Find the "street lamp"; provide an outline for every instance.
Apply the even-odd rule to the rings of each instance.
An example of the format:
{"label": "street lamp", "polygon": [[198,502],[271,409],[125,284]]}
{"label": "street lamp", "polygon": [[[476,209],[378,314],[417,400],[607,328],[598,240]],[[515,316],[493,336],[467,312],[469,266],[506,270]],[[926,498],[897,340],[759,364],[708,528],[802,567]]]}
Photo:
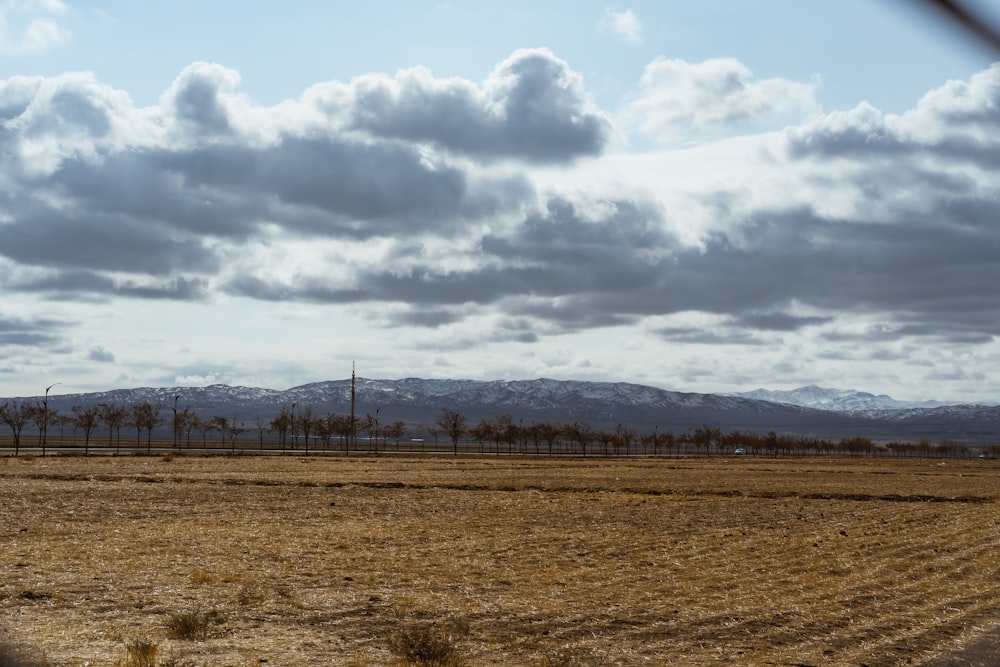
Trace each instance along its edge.
{"label": "street lamp", "polygon": [[179,451],[179,447],[178,443],[179,439],[178,416],[177,405],[178,401],[181,396],[178,394],[174,396],[173,413],[173,442],[175,450]]}
{"label": "street lamp", "polygon": [[63,383],[57,382],[46,387],[43,403],[42,443],[42,453],[44,457],[46,452],[47,438],[48,414],[48,398],[49,392],[53,387]]}
{"label": "street lamp", "polygon": [[375,421],[375,429],[374,433],[375,437],[375,441],[374,450],[377,455],[378,451],[379,425],[379,419],[380,407],[376,408]]}

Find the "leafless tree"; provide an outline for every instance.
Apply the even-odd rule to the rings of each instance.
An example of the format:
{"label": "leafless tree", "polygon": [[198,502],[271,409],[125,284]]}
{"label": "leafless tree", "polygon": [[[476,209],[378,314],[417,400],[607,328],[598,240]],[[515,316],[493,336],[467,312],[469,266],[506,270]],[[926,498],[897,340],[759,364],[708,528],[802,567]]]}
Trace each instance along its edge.
{"label": "leafless tree", "polygon": [[585,422],[575,422],[571,425],[564,425],[563,431],[567,439],[577,445],[584,457],[587,455],[587,447],[594,437],[594,433],[590,426]]}
{"label": "leafless tree", "polygon": [[491,420],[487,419],[482,419],[478,424],[469,430],[470,437],[479,443],[481,453],[484,452],[485,443],[492,440],[496,431],[495,426]]}
{"label": "leafless tree", "polygon": [[234,417],[229,423],[226,429],[226,433],[228,434],[230,441],[232,454],[236,452],[236,442],[241,434],[247,430],[244,422],[239,421]]}
{"label": "leafless tree", "polygon": [[11,429],[13,435],[15,451],[15,455],[19,454],[21,435],[24,425],[28,421],[30,410],[28,404],[22,403],[12,403],[5,402],[0,408],[0,420]]}
{"label": "leafless tree", "polygon": [[436,424],[448,435],[452,442],[453,446],[453,454],[458,455],[458,444],[460,439],[467,432],[467,422],[465,416],[454,410],[444,408],[437,420]]}
{"label": "leafless tree", "polygon": [[292,426],[292,418],[291,414],[287,408],[283,406],[278,415],[270,423],[270,429],[274,432],[278,434],[280,444],[283,452],[286,446],[288,433]]}
{"label": "leafless tree", "polygon": [[308,454],[309,448],[309,438],[312,431],[315,426],[314,409],[312,405],[307,405],[302,408],[301,412],[295,419],[298,432],[302,433],[305,444],[305,453]]}
{"label": "leafless tree", "polygon": [[395,441],[396,451],[399,451],[400,440],[406,432],[406,427],[404,421],[398,421],[386,426],[384,432],[388,438],[393,438]]}
{"label": "leafless tree", "polygon": [[113,404],[99,404],[100,418],[108,428],[109,446],[116,445],[116,453],[120,453],[120,431],[122,426],[125,422],[128,415],[126,409]]}
{"label": "leafless tree", "polygon": [[130,414],[131,423],[137,430],[137,447],[139,444],[139,439],[143,430],[147,432],[147,454],[151,452],[151,433],[154,428],[163,422],[160,416],[160,408],[147,402],[143,402],[132,407]]}
{"label": "leafless tree", "polygon": [[263,450],[264,446],[264,438],[265,434],[270,432],[271,430],[268,424],[258,417],[255,423],[255,429],[258,433],[259,443],[260,449]]}
{"label": "leafless tree", "polygon": [[85,444],[85,455],[89,454],[89,441],[100,420],[101,409],[96,405],[86,406],[87,407],[75,406],[71,407],[74,414],[74,425],[82,430],[84,434]]}

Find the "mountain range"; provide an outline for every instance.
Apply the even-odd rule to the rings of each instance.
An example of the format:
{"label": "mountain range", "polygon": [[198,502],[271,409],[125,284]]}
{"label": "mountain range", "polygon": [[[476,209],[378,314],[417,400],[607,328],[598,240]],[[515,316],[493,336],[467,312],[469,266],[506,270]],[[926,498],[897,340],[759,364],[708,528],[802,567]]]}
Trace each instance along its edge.
{"label": "mountain range", "polygon": [[[649,386],[619,382],[591,382],[544,379],[480,381],[412,378],[391,380],[357,378],[355,413],[377,415],[383,424],[402,420],[412,432],[435,422],[444,408],[460,411],[472,423],[506,414],[523,423],[546,421],[565,423],[584,422],[597,429],[611,429],[621,424],[639,432],[683,432],[706,425],[729,431],[774,432],[834,439],[862,435],[878,440],[953,440],[970,443],[1000,443],[1000,407],[993,405],[954,405],[937,402],[902,402],[885,395],[810,386],[787,391],[757,390],[736,394],[707,394],[670,391]],[[283,408],[302,414],[307,409],[317,415],[350,413],[351,379],[312,383],[284,390],[222,385],[199,387],[137,388],[94,393],[53,395],[48,398],[50,409],[68,413],[73,407],[105,403],[127,406],[148,402],[166,411],[188,409],[205,418],[217,415],[252,423],[259,419],[270,422]]]}

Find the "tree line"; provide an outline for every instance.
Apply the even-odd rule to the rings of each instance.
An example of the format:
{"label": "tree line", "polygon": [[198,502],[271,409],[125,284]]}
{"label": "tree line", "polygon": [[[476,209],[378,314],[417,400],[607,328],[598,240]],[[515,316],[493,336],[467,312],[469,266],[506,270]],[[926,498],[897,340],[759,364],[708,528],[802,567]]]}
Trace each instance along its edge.
{"label": "tree line", "polygon": [[[166,425],[172,432],[172,447],[230,448],[234,453],[256,444],[262,451],[266,444],[284,451],[332,450],[347,453],[362,446],[369,452],[394,446],[398,451],[405,436],[416,435],[403,448],[412,451],[417,442],[423,450],[423,436],[430,435],[436,444],[444,437],[455,455],[461,452],[501,455],[576,456],[795,456],[818,455],[958,457],[973,456],[974,450],[961,442],[897,442],[877,443],[862,435],[833,440],[771,432],[762,434],[746,431],[727,432],[707,425],[679,433],[658,429],[643,434],[622,423],[610,429],[597,429],[582,421],[567,423],[546,421],[527,424],[506,414],[472,424],[457,410],[443,408],[434,423],[408,426],[402,421],[381,423],[378,412],[358,417],[334,413],[318,414],[312,406],[283,406],[272,420],[257,419],[252,423],[220,415],[202,417],[189,408],[167,410],[147,402],[126,406],[108,403],[72,407],[66,415],[44,403],[25,401],[0,404],[0,422],[9,429],[14,453],[19,454],[26,426],[32,426],[43,455],[50,444],[49,434],[58,429],[60,446],[66,444],[65,429],[72,430],[71,442],[82,447],[85,455],[102,434],[107,448],[121,452],[123,429],[135,434],[134,448],[152,452],[154,430]],[[989,445],[978,450],[988,457],[1000,457],[1000,445]],[[166,446],[161,438],[156,446]]]}
{"label": "tree line", "polygon": [[548,422],[525,424],[506,414],[470,425],[463,415],[453,410],[444,410],[436,425],[449,437],[456,454],[462,441],[475,443],[481,453],[553,455],[563,454],[613,456],[678,456],[689,455],[712,456],[732,456],[739,455],[762,456],[848,455],[857,456],[913,456],[958,458],[972,456],[977,451],[994,458],[1000,457],[1000,445],[992,444],[975,450],[964,443],[945,441],[935,444],[925,439],[915,443],[899,441],[877,443],[866,436],[852,436],[835,440],[770,432],[763,434],[746,431],[724,432],[719,428],[706,425],[677,434],[669,430],[640,433],[624,424],[618,424],[610,429],[594,429],[585,422],[562,423]]}
{"label": "tree line", "polygon": [[123,429],[135,431],[135,449],[144,447],[149,454],[153,449],[153,431],[165,425],[172,430],[172,447],[191,447],[193,442],[208,448],[210,435],[215,434],[213,445],[223,444],[235,450],[249,444],[244,434],[252,432],[262,449],[266,442],[278,444],[283,450],[289,448],[310,450],[310,444],[328,449],[338,445],[346,451],[361,433],[367,434],[368,447],[377,449],[380,439],[383,446],[398,441],[408,432],[403,421],[380,424],[377,416],[367,415],[363,418],[335,414],[317,415],[311,406],[307,406],[297,413],[285,406],[272,420],[256,419],[253,423],[220,415],[203,417],[189,408],[165,410],[160,406],[145,402],[129,406],[107,403],[72,407],[69,414],[64,414],[42,402],[7,402],[0,406],[0,422],[8,428],[15,454],[19,453],[24,441],[25,428],[33,426],[37,446],[45,453],[53,439],[50,434],[57,430],[59,444],[66,444],[65,429],[71,429],[71,443],[82,443],[85,455],[103,430],[106,447],[121,451]]}

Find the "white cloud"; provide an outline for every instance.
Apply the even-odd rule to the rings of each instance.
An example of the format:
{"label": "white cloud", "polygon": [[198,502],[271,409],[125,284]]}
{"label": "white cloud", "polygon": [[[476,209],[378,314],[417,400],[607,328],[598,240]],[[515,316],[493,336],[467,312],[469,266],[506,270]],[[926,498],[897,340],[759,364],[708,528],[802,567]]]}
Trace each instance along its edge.
{"label": "white cloud", "polygon": [[52,15],[63,15],[67,10],[65,4],[59,0],[0,0],[0,54],[11,55],[19,55],[39,52],[69,41],[71,37],[70,31],[61,26]]}
{"label": "white cloud", "polygon": [[674,141],[678,138],[709,135],[732,130],[735,126],[789,116],[799,120],[803,115],[815,113],[819,108],[814,96],[817,82],[804,83],[777,78],[755,79],[749,69],[739,61],[731,58],[719,58],[693,63],[678,59],[658,58],[647,66],[640,80],[637,95],[627,104],[624,114],[625,121],[637,127],[644,134],[662,142]]}
{"label": "white cloud", "polygon": [[611,8],[607,8],[598,25],[601,30],[613,33],[621,38],[629,44],[636,45],[642,43],[642,25],[636,14],[630,9],[622,11]]}

